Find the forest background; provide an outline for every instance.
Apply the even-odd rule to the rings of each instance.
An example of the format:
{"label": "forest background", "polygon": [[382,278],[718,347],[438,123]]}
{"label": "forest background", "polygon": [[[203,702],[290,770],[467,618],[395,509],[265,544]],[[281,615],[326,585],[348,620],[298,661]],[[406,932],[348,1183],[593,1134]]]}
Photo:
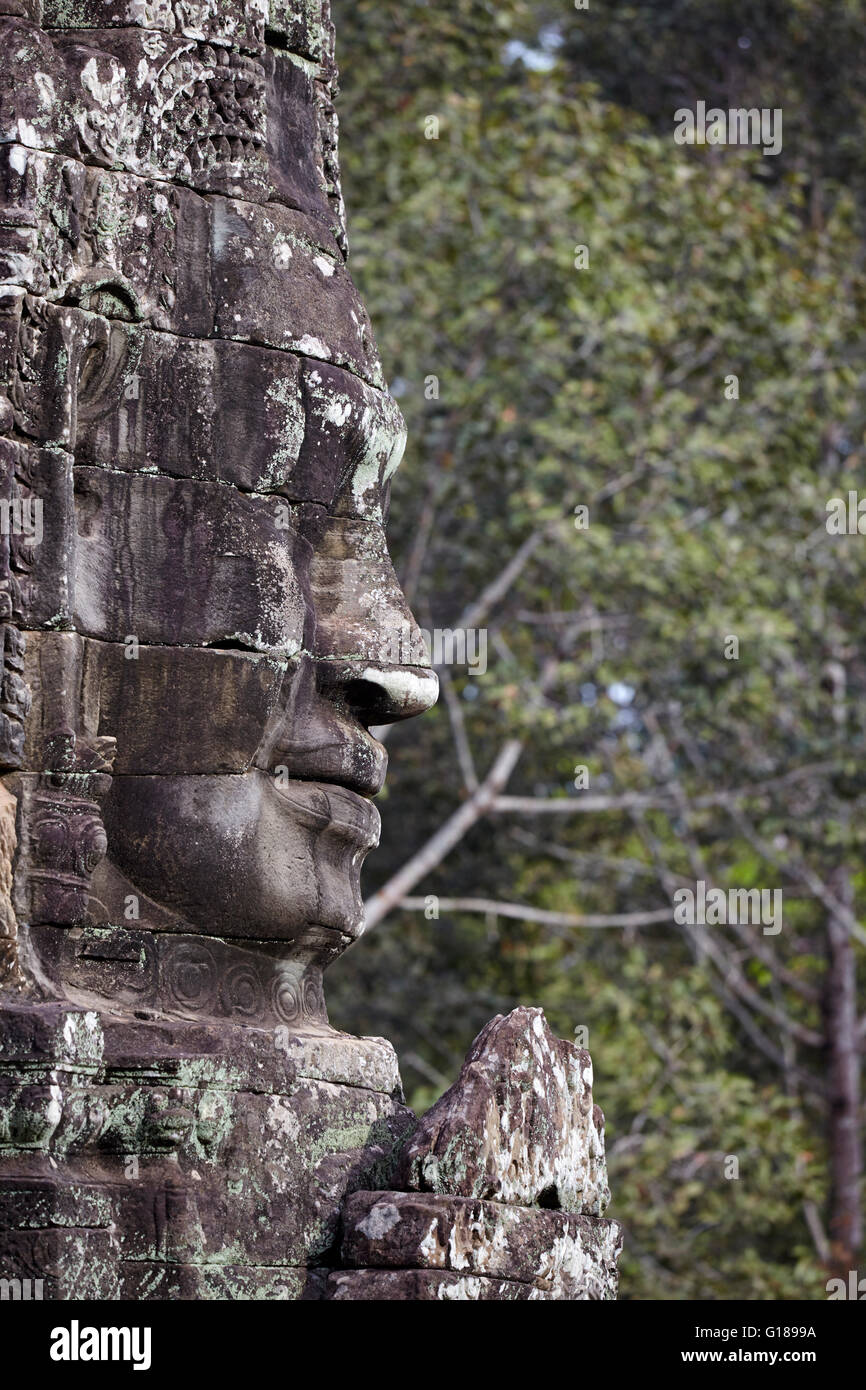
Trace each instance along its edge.
{"label": "forest background", "polygon": [[[864,779],[866,537],[855,520],[864,480],[864,147],[863,0],[676,0],[639,4],[528,0],[333,0],[341,75],[341,147],[354,276],[370,309],[387,374],[409,425],[408,454],[394,483],[389,534],[398,572],[422,627],[467,631],[486,644],[486,669],[444,664],[440,705],[422,720],[390,729],[382,846],[364,870],[370,932],[329,975],[331,1020],[350,1031],[386,1035],[396,1044],[410,1104],[426,1108],[454,1079],[469,1042],[490,1016],[521,1003],[542,1005],[555,1031],[590,1047],[607,1130],[612,1212],[624,1225],[623,1299],[815,1299],[862,1259],[862,995],[866,910]],[[675,111],[697,105],[781,109],[783,149],[675,143]],[[783,892],[782,926],[677,924],[674,894],[698,884]],[[827,503],[854,493],[854,533],[830,533]]]}

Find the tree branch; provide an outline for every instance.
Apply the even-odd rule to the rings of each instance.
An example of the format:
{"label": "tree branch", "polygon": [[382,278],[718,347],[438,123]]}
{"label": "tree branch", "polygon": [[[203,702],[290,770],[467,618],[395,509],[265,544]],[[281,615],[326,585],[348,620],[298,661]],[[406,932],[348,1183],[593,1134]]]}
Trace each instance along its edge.
{"label": "tree branch", "polygon": [[[448,898],[438,897],[439,910],[493,915],[560,928],[633,928],[671,921],[673,910],[669,907],[650,911],[619,914],[575,914],[544,910],[528,905],[481,898]],[[426,899],[408,897],[400,900],[396,905],[407,910],[422,911],[426,906]]]}
{"label": "tree branch", "polygon": [[474,793],[451,816],[417,853],[376,893],[370,898],[365,908],[365,931],[374,926],[401,901],[422,878],[440,863],[471,827],[488,812],[491,804],[507,782],[524,747],[520,740],[510,739],[505,742],[486,777]]}
{"label": "tree branch", "polygon": [[466,731],[462,707],[456,692],[448,669],[444,666],[439,670],[440,686],[450,720],[458,762],[467,791],[471,794],[478,790],[479,783]]}

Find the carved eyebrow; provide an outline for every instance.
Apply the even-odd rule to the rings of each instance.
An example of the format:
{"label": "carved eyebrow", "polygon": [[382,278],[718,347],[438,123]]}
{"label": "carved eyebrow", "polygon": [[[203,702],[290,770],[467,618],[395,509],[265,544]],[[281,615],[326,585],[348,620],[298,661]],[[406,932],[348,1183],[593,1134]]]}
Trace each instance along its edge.
{"label": "carved eyebrow", "polygon": [[364,505],[364,495],[376,486],[381,491],[394,474],[401,463],[405,450],[407,436],[405,422],[397,404],[391,397],[382,393],[382,405],[377,413],[372,406],[365,407],[360,427],[367,440],[366,450],[356,463],[350,477],[344,480],[344,484],[350,482],[353,494],[360,510]]}
{"label": "carved eyebrow", "polygon": [[381,493],[401,462],[406,444],[406,426],[397,403],[390,395],[366,384],[353,374],[335,366],[307,360],[301,370],[305,413],[304,462],[332,479],[334,500],[351,497],[358,511],[381,514]]}

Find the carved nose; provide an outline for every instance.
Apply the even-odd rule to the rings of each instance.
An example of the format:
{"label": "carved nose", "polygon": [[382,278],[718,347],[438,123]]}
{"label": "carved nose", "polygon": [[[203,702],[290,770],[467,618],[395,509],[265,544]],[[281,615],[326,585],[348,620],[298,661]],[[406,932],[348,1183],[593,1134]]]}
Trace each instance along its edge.
{"label": "carved nose", "polygon": [[424,713],[437,702],[440,683],[434,670],[422,668],[368,666],[345,684],[346,698],[359,719],[367,726],[392,723]]}

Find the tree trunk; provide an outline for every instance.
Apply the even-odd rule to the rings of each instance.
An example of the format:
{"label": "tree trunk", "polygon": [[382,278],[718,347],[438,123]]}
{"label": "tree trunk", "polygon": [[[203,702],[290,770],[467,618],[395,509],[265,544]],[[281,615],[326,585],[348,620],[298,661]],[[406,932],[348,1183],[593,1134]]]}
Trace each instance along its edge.
{"label": "tree trunk", "polygon": [[[825,999],[825,1026],[829,1061],[828,1078],[828,1135],[830,1182],[829,1221],[832,1273],[841,1277],[856,1268],[862,1241],[861,1187],[862,1183],[862,1146],[860,1130],[860,1065],[856,989],[856,962],[850,933],[846,924],[831,913],[827,918],[828,964]],[[835,875],[834,888],[839,900],[850,907],[853,897],[849,875],[843,868]]]}

